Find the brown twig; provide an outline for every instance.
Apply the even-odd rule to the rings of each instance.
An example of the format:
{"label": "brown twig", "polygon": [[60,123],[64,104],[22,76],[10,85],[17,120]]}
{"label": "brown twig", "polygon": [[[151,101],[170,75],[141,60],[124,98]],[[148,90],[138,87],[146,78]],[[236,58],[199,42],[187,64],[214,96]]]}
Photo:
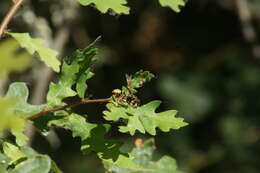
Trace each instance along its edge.
{"label": "brown twig", "polygon": [[22,4],[25,1],[23,0],[17,0],[16,2],[15,0],[13,5],[3,20],[0,26],[0,38],[2,37],[8,25],[15,14],[16,12]]}
{"label": "brown twig", "polygon": [[39,112],[26,117],[26,119],[33,119],[41,115],[49,113],[58,111],[68,109],[66,108],[71,108],[80,104],[92,103],[96,103],[109,102],[110,100],[110,98],[106,98],[104,99],[83,99],[74,103],[69,104],[59,107],[50,109],[46,109]]}

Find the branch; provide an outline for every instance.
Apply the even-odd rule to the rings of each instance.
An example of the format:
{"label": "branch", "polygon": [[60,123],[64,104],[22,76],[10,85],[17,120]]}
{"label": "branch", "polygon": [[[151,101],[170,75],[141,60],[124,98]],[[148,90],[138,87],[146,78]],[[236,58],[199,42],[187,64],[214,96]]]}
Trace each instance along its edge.
{"label": "branch", "polygon": [[258,44],[257,43],[257,32],[252,22],[252,14],[251,9],[250,9],[248,0],[236,0],[235,3],[236,1],[237,10],[242,27],[243,35],[245,40],[250,44],[251,44],[252,50],[253,55],[257,58],[260,58],[260,45]]}
{"label": "branch", "polygon": [[4,19],[0,26],[0,38],[2,37],[5,31],[5,30],[13,17],[14,16],[16,12],[22,4],[25,1],[23,0],[16,0],[18,1],[14,1],[14,3],[12,7],[7,14]]}
{"label": "branch", "polygon": [[82,104],[91,103],[96,103],[109,102],[110,100],[110,98],[106,98],[104,99],[83,99],[79,101],[74,103],[68,104],[67,105],[55,108],[43,110],[42,111],[31,115],[25,118],[26,119],[28,120],[33,119],[41,115],[49,113],[58,111],[68,109],[66,108],[71,108],[78,105]]}

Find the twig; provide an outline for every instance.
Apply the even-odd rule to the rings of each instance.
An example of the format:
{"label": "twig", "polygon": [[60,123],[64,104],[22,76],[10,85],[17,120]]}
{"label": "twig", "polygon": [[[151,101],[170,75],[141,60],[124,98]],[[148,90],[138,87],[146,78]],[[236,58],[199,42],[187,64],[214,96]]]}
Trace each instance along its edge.
{"label": "twig", "polygon": [[248,0],[237,0],[235,1],[237,9],[237,10],[242,27],[243,34],[244,38],[252,47],[252,52],[255,57],[260,58],[260,45],[258,44],[257,43],[257,33],[253,25],[252,20],[252,13],[250,7],[249,9],[249,4]]}
{"label": "twig", "polygon": [[25,1],[23,0],[19,0],[15,1],[13,5],[5,17],[3,21],[0,26],[0,38],[2,37],[5,31],[5,30],[13,17],[14,16],[16,12],[22,4]]}
{"label": "twig", "polygon": [[58,111],[68,109],[66,108],[71,108],[80,104],[92,103],[96,103],[109,102],[110,100],[110,98],[107,98],[103,99],[83,99],[74,103],[68,104],[67,105],[55,108],[43,110],[42,111],[31,115],[26,117],[26,119],[33,119],[41,115],[49,113]]}
{"label": "twig", "polygon": [[238,12],[239,18],[241,22],[243,29],[243,33],[246,40],[251,43],[255,41],[256,37],[256,33],[252,24],[252,17],[251,12],[249,8],[249,5],[247,0],[235,0]]}

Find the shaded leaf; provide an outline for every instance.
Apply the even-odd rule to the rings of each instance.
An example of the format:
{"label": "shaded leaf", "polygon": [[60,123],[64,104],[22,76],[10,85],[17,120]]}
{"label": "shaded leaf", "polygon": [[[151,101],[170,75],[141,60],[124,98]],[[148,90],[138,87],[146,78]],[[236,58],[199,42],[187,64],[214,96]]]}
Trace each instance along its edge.
{"label": "shaded leaf", "polygon": [[172,158],[168,156],[164,156],[160,159],[157,161],[152,161],[152,155],[154,151],[154,144],[153,140],[147,140],[139,146],[137,146],[132,150],[130,154],[134,158],[133,161],[139,167],[135,168],[130,168],[126,169],[124,168],[120,168],[113,164],[104,163],[106,168],[109,172],[118,173],[159,173],[157,172],[164,173],[182,173],[181,171],[177,170],[177,165],[175,159]]}
{"label": "shaded leaf", "polygon": [[112,164],[118,166],[116,167],[125,168],[138,168],[138,164],[137,166],[132,160],[133,158],[128,155],[121,152],[120,149],[122,145],[122,143],[118,141],[105,139],[105,135],[109,130],[111,125],[105,124],[102,125],[99,125],[91,130],[90,137],[82,141],[82,145],[81,149],[85,154],[91,152],[91,151],[95,152],[102,161],[107,163],[108,164]]}
{"label": "shaded leaf", "polygon": [[102,38],[100,37],[99,37],[94,41],[87,47],[84,50],[80,51],[78,50],[74,52],[71,58],[73,61],[77,61],[79,66],[79,73],[77,74],[76,85],[76,90],[79,96],[79,97],[84,98],[87,87],[86,81],[94,76],[94,73],[91,72],[91,68],[97,61],[96,54],[97,56],[97,48],[94,47],[97,42]]}
{"label": "shaded leaf", "polygon": [[82,152],[85,154],[92,152],[93,152],[97,153],[98,157],[104,161],[110,163],[116,164],[119,167],[127,168],[131,168],[138,167],[132,162],[132,158],[125,154],[120,151],[120,147],[122,146],[122,143],[114,140],[109,140],[105,139],[105,134],[108,133],[109,129],[110,129],[110,125],[105,124],[103,125],[99,125],[86,122],[85,118],[79,115],[75,114],[72,114],[68,116],[64,116],[64,118],[63,119],[53,120],[49,122],[49,125],[53,125],[67,129],[71,130],[72,132],[73,137],[80,137],[82,142],[81,147]]}
{"label": "shaded leaf", "polygon": [[27,33],[13,33],[9,32],[8,34],[12,36],[14,38],[20,43],[21,47],[26,49],[29,53],[33,55],[36,51],[37,52],[40,58],[47,66],[51,67],[54,71],[59,72],[60,70],[60,61],[56,58],[58,54],[56,51],[51,49],[44,46],[43,47],[44,40],[37,38],[31,38],[29,34]]}

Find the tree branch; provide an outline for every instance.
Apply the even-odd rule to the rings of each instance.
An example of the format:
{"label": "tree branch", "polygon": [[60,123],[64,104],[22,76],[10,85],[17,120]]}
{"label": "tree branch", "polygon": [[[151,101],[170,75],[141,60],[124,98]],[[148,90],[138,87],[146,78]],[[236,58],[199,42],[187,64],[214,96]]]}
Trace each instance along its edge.
{"label": "tree branch", "polygon": [[25,1],[23,0],[17,0],[16,2],[15,0],[13,5],[3,20],[3,21],[0,26],[0,38],[2,37],[8,25],[15,14],[16,12],[22,4]]}
{"label": "tree branch", "polygon": [[82,104],[91,103],[96,103],[109,102],[110,100],[110,98],[106,98],[102,99],[83,99],[79,101],[69,104],[67,104],[67,105],[55,108],[43,110],[42,111],[31,115],[25,118],[25,119],[30,120],[28,119],[33,119],[39,116],[44,114],[58,111],[68,109],[66,108],[71,108],[78,105]]}

